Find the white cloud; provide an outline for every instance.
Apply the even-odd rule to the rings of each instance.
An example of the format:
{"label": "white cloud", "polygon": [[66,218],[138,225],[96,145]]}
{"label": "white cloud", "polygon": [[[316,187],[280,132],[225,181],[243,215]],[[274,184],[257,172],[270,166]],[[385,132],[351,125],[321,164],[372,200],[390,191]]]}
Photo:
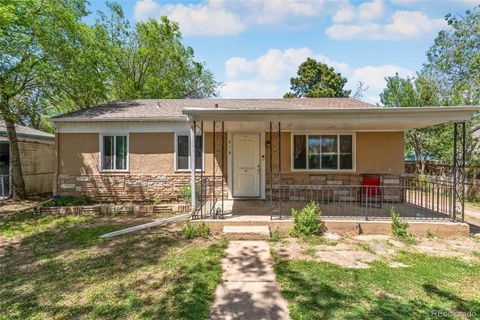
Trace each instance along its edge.
{"label": "white cloud", "polygon": [[162,15],[168,16],[170,19],[179,23],[181,31],[186,35],[226,35],[235,34],[244,31],[246,27],[235,14],[226,10],[223,5],[223,2],[214,0],[198,4],[169,4],[161,5],[152,0],[141,0],[136,3],[134,10],[134,15],[137,20],[143,20],[147,18],[157,18]]}
{"label": "white cloud", "polygon": [[276,81],[295,74],[300,64],[310,57],[334,67],[338,71],[343,72],[347,70],[348,65],[344,63],[340,63],[333,61],[323,55],[315,54],[310,48],[290,48],[283,51],[278,49],[270,49],[264,54],[253,60],[249,60],[239,57],[234,57],[227,60],[225,64],[226,75],[228,79],[235,79],[254,75],[258,79],[272,81]]}
{"label": "white cloud", "polygon": [[414,72],[405,68],[390,64],[378,66],[364,66],[357,68],[350,67],[347,63],[334,61],[323,55],[315,52],[308,48],[291,48],[284,50],[270,49],[262,55],[254,59],[249,60],[241,57],[235,57],[228,59],[225,63],[225,86],[221,88],[221,96],[225,98],[281,98],[289,89],[289,79],[296,74],[299,65],[309,57],[316,59],[333,67],[349,80],[346,87],[354,91],[359,81],[367,85],[368,89],[363,99],[368,102],[375,103],[379,101],[379,95],[385,85],[384,77],[391,76],[398,72],[400,76],[413,76]]}
{"label": "white cloud", "polygon": [[[393,4],[400,5],[408,5],[410,6],[418,4],[425,5],[425,4],[430,5],[434,4],[435,1],[431,0],[429,4],[429,1],[421,0],[390,0]],[[441,4],[446,4],[448,3],[453,5],[474,6],[480,5],[480,1],[478,0],[443,0]]]}
{"label": "white cloud", "polygon": [[284,93],[288,91],[289,87],[288,83],[286,84],[281,84],[273,82],[269,82],[256,80],[239,80],[237,81],[227,81],[221,89],[221,96],[224,98],[281,98]]}
{"label": "white cloud", "polygon": [[150,18],[148,17],[159,16],[160,14],[160,5],[153,0],[139,0],[141,1],[137,1],[134,7],[134,13],[135,19],[139,21],[144,20]]}
{"label": "white cloud", "polygon": [[[134,15],[137,21],[153,18],[158,18],[162,15],[166,15],[171,19],[179,23],[181,31],[186,35],[229,35],[238,33],[255,26],[280,23],[287,20],[290,22],[282,25],[291,27],[297,24],[305,24],[304,18],[319,17],[325,14],[324,6],[325,0],[308,1],[302,0],[270,0],[236,1],[210,0],[192,4],[168,2],[157,0],[137,0],[134,9]],[[336,3],[328,2],[329,6],[336,6]]]}
{"label": "white cloud", "polygon": [[332,19],[333,22],[338,22],[338,23],[351,21],[352,20],[356,17],[356,12],[353,6],[349,5],[346,5],[338,10],[333,16]]}
{"label": "white cloud", "polygon": [[353,92],[360,81],[364,83],[369,87],[363,98],[366,101],[375,103],[379,101],[379,95],[384,89],[386,84],[385,77],[390,76],[394,76],[397,72],[401,77],[414,76],[414,72],[408,69],[397,66],[398,65],[386,64],[388,65],[376,66],[372,66],[370,65],[353,69],[348,76],[349,81],[348,86]]}
{"label": "white cloud", "polygon": [[359,7],[358,17],[362,20],[371,20],[382,17],[384,13],[384,5],[382,0],[373,0],[375,1],[364,3],[362,3]]}
{"label": "white cloud", "polygon": [[431,19],[420,11],[403,11],[399,10],[394,12],[389,23],[381,23],[371,22],[346,24],[342,23],[336,23],[326,29],[326,34],[333,39],[342,40],[358,39],[377,40],[384,40],[410,38],[437,31],[447,26],[443,18],[435,19]]}
{"label": "white cloud", "polygon": [[384,15],[384,4],[382,0],[374,0],[371,2],[366,2],[361,4],[357,7],[352,6],[348,1],[343,4],[340,7],[332,17],[332,21],[336,23],[340,23],[354,21],[367,21],[375,19],[380,18]]}
{"label": "white cloud", "polygon": [[306,17],[320,15],[324,6],[324,1],[322,0],[315,1],[295,0],[259,0],[251,2],[250,6],[251,10],[251,14],[254,18],[254,21],[260,23],[273,23],[281,21],[286,18],[298,16],[296,17]]}

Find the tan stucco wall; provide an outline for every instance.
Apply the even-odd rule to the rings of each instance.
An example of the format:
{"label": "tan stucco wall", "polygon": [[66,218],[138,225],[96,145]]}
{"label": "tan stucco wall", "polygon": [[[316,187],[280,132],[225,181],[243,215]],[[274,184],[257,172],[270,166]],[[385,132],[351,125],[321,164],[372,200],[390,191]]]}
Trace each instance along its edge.
{"label": "tan stucco wall", "polygon": [[[174,151],[174,133],[129,133],[129,174],[171,174],[175,172]],[[59,158],[58,163],[59,167],[58,174],[69,175],[82,175],[91,174],[95,175],[100,174],[99,165],[99,134],[95,133],[58,133],[57,137]],[[213,169],[212,156],[213,146],[211,133],[205,133],[205,153],[204,158],[205,174],[211,174]],[[220,175],[221,171],[219,167],[221,163],[221,134],[216,134],[216,174]],[[224,160],[226,169],[227,157],[227,134],[225,134],[225,147]]]}
{"label": "tan stucco wall", "polygon": [[[404,170],[404,143],[403,132],[358,132],[356,136],[356,173],[403,174]],[[130,147],[129,174],[174,174],[174,133],[130,133],[129,145]],[[95,133],[62,133],[57,135],[59,159],[59,174],[75,175],[99,174],[99,135]],[[291,136],[290,132],[283,132],[281,139],[282,172],[291,173]],[[204,160],[205,174],[212,174],[212,133],[205,133],[205,156]],[[221,135],[218,133],[216,141],[216,164],[217,170],[216,174],[220,174],[221,152]],[[274,134],[272,143],[273,149],[275,172],[278,156],[278,135]],[[266,172],[269,173],[269,149],[265,147]],[[227,134],[225,134],[225,152],[224,156],[225,168],[227,167]],[[266,132],[266,140],[269,141],[269,134]]]}
{"label": "tan stucco wall", "polygon": [[365,174],[368,173],[391,174],[396,174],[400,175],[404,173],[404,132],[358,132],[356,135],[356,161],[357,173]]}
{"label": "tan stucco wall", "polygon": [[73,175],[92,175],[99,174],[99,133],[62,133],[56,135],[57,139],[58,165],[58,174]]}
{"label": "tan stucco wall", "polygon": [[172,173],[174,170],[174,133],[130,133],[129,137],[130,153],[130,173],[135,174],[153,174]]}

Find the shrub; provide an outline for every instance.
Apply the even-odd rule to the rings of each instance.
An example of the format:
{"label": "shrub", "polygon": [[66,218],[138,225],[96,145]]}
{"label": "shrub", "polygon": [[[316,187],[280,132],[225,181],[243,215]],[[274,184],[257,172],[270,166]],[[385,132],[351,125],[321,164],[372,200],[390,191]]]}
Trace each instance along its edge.
{"label": "shrub", "polygon": [[183,231],[185,238],[190,239],[198,238],[199,237],[204,238],[208,238],[210,233],[210,229],[209,226],[204,223],[199,224],[195,223],[188,223],[185,227]]}
{"label": "shrub", "polygon": [[159,198],[156,198],[154,199],[150,202],[154,205],[159,205],[163,204],[163,200]]}
{"label": "shrub", "polygon": [[191,201],[191,186],[189,185],[185,185],[180,188],[180,192],[182,200],[187,203]]}
{"label": "shrub", "polygon": [[433,231],[429,229],[428,231],[427,229],[427,233],[426,235],[428,239],[435,239],[440,238],[440,236],[438,232],[437,231]]}
{"label": "shrub", "polygon": [[69,196],[63,197],[54,196],[52,199],[45,203],[45,206],[59,207],[60,206],[74,206],[87,205],[92,203],[91,199],[87,197],[83,197],[77,198]]}
{"label": "shrub", "polygon": [[321,212],[319,204],[315,202],[310,202],[300,210],[292,209],[293,222],[294,224],[292,232],[291,232],[293,236],[310,236],[316,234],[320,234],[322,230],[321,229]]}
{"label": "shrub", "polygon": [[401,219],[398,212],[392,207],[390,213],[391,218],[392,222],[391,224],[392,234],[396,237],[400,239],[406,239],[408,236],[407,230],[408,226],[408,222]]}

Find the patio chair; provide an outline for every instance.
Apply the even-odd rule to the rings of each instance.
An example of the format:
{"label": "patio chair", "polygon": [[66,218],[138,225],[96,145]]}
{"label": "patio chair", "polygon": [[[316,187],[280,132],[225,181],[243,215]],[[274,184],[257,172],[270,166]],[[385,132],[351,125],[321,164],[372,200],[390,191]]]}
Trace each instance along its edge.
{"label": "patio chair", "polygon": [[372,208],[374,203],[375,207],[380,208],[382,207],[383,198],[383,194],[381,186],[381,179],[379,175],[364,175],[362,178],[362,185],[361,200],[362,206],[365,204],[371,206]]}

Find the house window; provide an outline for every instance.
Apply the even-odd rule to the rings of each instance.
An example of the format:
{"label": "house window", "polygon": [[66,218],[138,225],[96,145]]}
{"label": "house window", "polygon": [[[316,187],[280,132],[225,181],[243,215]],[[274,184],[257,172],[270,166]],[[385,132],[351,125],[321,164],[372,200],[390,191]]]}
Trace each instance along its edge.
{"label": "house window", "polygon": [[123,171],[128,169],[127,161],[128,157],[128,135],[102,135],[101,166],[103,170],[116,170]]}
{"label": "house window", "polygon": [[[176,170],[190,170],[190,141],[189,135],[177,135],[176,144]],[[202,135],[198,136],[195,136],[195,169],[199,170],[203,169],[203,136]]]}
{"label": "house window", "polygon": [[353,170],[353,135],[338,135],[302,134],[300,135],[293,135],[293,144],[292,148],[293,166],[294,170]]}

